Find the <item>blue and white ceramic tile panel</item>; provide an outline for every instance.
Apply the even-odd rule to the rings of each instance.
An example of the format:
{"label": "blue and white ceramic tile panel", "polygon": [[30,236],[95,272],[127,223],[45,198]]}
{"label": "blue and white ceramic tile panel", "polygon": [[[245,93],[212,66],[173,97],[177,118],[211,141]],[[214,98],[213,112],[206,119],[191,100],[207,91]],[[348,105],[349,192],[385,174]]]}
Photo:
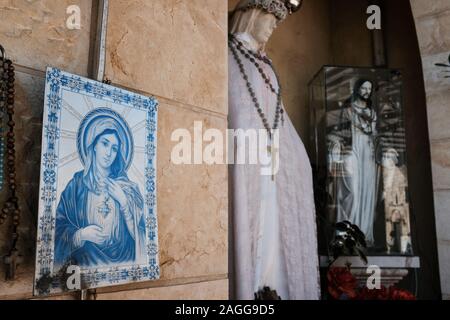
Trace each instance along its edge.
{"label": "blue and white ceramic tile panel", "polygon": [[[105,124],[115,126],[119,132],[119,149],[124,165],[121,169],[125,174],[121,182],[132,188],[136,198],[134,209],[140,213],[135,216],[135,230],[142,230],[141,248],[137,247],[139,233],[135,233],[132,248],[135,252],[134,260],[124,260],[119,263],[95,262],[81,266],[81,279],[82,289],[92,288],[158,279],[160,275],[158,252],[158,233],[156,193],[156,167],[158,102],[155,98],[143,96],[64,72],[56,68],[48,67],[46,77],[42,146],[38,227],[34,289],[34,295],[46,295],[66,291],[67,265],[58,265],[56,251],[61,250],[63,255],[68,252],[65,247],[58,248],[60,220],[57,216],[64,206],[64,195],[69,195],[69,188],[77,176],[76,172],[83,173],[83,167],[87,163],[84,145],[89,139],[87,132],[90,124],[100,127]],[[75,197],[73,205],[85,208],[89,203]],[[138,251],[144,259],[137,261]],[[97,114],[104,114],[103,118],[99,118]],[[140,229],[138,220],[143,222]]]}

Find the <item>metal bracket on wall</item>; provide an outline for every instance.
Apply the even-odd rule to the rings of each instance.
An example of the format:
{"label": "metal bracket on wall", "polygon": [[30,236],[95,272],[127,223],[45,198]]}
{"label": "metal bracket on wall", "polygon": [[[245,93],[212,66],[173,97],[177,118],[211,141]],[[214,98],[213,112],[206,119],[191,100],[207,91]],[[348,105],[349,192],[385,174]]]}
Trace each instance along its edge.
{"label": "metal bracket on wall", "polygon": [[98,7],[97,24],[95,40],[93,56],[92,72],[91,77],[96,80],[101,82],[104,80],[105,72],[106,48],[106,42],[107,30],[108,18],[109,0],[98,0]]}
{"label": "metal bracket on wall", "polygon": [[[104,83],[105,71],[106,49],[106,44],[107,28],[108,18],[109,0],[98,0],[98,5],[97,22],[94,48],[92,60],[93,59],[91,74],[91,78]],[[91,290],[80,290],[80,300],[89,300],[91,296],[96,300],[96,290],[95,289]]]}

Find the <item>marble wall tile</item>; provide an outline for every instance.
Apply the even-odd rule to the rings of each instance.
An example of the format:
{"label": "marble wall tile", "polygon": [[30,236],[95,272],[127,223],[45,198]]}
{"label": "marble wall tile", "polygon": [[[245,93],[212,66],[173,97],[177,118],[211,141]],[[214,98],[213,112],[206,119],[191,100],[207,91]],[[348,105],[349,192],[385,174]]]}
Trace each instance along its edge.
{"label": "marble wall tile", "polygon": [[435,0],[431,1],[427,0],[410,0],[412,9],[415,17],[419,18],[427,15],[431,15],[439,13],[446,10],[450,10],[450,2],[447,0]]}
{"label": "marble wall tile", "polygon": [[[107,76],[116,83],[158,95],[161,102],[158,132],[158,202],[160,257],[163,280],[222,275],[228,274],[228,186],[227,165],[176,165],[171,162],[170,154],[176,142],[169,141],[175,128],[187,128],[192,131],[195,120],[202,121],[205,128],[227,129],[227,96],[226,3],[220,0],[204,1],[116,1],[111,1],[107,49]],[[42,70],[49,64],[77,74],[86,75],[88,66],[91,8],[91,1],[80,0],[82,30],[66,31],[66,8],[71,1],[41,1],[7,0],[0,3],[0,29],[1,41],[14,61],[27,67]],[[25,258],[17,271],[17,280],[13,282],[0,281],[0,298],[31,298],[34,269],[34,257],[37,215],[40,151],[44,89],[44,77],[17,72],[17,89],[16,123],[18,145],[17,149],[19,190],[23,212],[23,222],[21,227],[20,252]],[[226,299],[228,295],[227,279],[171,291],[173,297]],[[0,227],[0,246],[2,254],[9,247],[6,231],[9,225]],[[141,297],[168,297],[165,289],[155,289],[150,293],[141,292]],[[73,295],[53,297],[49,299],[72,299]],[[0,277],[4,277],[4,266],[0,262]],[[123,297],[129,296],[129,290]]]}
{"label": "marble wall tile", "polygon": [[[53,66],[81,75],[87,75],[88,71],[91,25],[91,15],[92,1],[86,0],[73,1],[69,0],[54,0],[38,1],[16,0],[1,0],[0,5],[0,41],[7,51],[8,55],[15,63],[40,70],[45,70],[47,66]],[[66,22],[70,15],[66,13],[67,7],[74,4],[79,5],[81,21],[79,30],[71,30],[67,28]]]}
{"label": "marble wall tile", "polygon": [[417,19],[416,22],[416,28],[417,30],[420,48],[423,55],[427,55],[434,54],[450,50],[450,9],[435,15]]}
{"label": "marble wall tile", "polygon": [[450,256],[450,241],[439,241],[438,246],[439,259],[440,269],[441,289],[444,299],[445,297],[450,298],[450,270],[449,266]]}
{"label": "marble wall tile", "polygon": [[436,222],[436,227],[438,236],[438,240],[442,240],[449,241],[450,245],[450,190],[443,190],[441,191],[435,191],[435,200]]}
{"label": "marble wall tile", "polygon": [[432,172],[433,170],[433,185],[435,190],[450,189],[450,139],[445,140],[433,141],[431,144]]}
{"label": "marble wall tile", "polygon": [[[449,115],[450,111],[450,90],[443,90],[430,94],[427,98],[427,110],[429,129],[430,140],[450,138],[450,119]],[[448,79],[449,83],[450,85],[450,79]]]}
{"label": "marble wall tile", "polygon": [[138,1],[116,0],[110,2],[107,43],[106,76],[116,83],[170,99],[221,113],[226,115],[228,110],[227,101],[227,19],[226,2],[222,0],[196,0],[188,1],[166,0]]}
{"label": "marble wall tile", "polygon": [[172,131],[179,128],[187,128],[193,136],[194,121],[201,121],[204,129],[215,128],[225,131],[226,127],[226,119],[208,116],[163,103],[159,110],[158,157],[158,208],[160,255],[162,279],[167,279],[208,275],[223,274],[228,272],[228,197],[227,165],[176,165],[171,160],[172,148],[179,142],[171,142]]}

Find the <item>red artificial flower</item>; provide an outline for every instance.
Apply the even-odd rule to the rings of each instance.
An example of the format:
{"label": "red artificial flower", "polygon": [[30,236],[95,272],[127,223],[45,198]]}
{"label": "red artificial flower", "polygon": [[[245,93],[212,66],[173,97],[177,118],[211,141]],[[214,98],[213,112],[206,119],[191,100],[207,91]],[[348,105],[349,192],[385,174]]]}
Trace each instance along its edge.
{"label": "red artificial flower", "polygon": [[389,299],[392,300],[416,300],[416,297],[410,292],[406,290],[400,289],[394,287],[390,287],[389,292]]}
{"label": "red artificial flower", "polygon": [[380,289],[368,289],[365,285],[365,287],[361,289],[358,295],[355,300],[389,300],[389,290],[387,289],[383,286],[382,285]]}
{"label": "red artificial flower", "polygon": [[356,289],[357,287],[357,281],[355,278],[347,268],[331,268],[328,272],[327,276],[328,282],[328,291],[334,299],[338,299],[342,297],[342,295],[346,295],[350,299],[354,299],[357,295]]}

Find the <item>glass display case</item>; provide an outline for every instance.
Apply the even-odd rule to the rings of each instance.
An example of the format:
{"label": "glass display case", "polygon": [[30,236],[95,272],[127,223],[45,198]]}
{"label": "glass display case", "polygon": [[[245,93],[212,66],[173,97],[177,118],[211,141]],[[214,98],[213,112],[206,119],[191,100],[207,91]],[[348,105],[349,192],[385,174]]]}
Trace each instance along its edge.
{"label": "glass display case", "polygon": [[319,241],[323,255],[334,235],[333,223],[344,221],[349,221],[358,226],[365,235],[368,246],[368,253],[378,255],[412,255],[410,215],[408,188],[405,132],[402,99],[402,81],[401,72],[397,70],[328,66],[324,66],[310,83],[311,136],[313,151],[311,158],[315,174],[315,192],[320,234]]}

